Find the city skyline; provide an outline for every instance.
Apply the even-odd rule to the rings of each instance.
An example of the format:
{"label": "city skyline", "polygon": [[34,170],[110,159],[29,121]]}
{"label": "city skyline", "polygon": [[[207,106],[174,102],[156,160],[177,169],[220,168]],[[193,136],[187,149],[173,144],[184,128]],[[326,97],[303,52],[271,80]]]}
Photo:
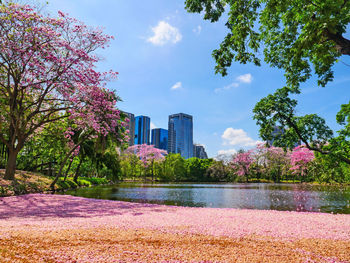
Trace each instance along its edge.
{"label": "city skyline", "polygon": [[[143,115],[136,116],[132,113],[123,111],[129,119],[128,127],[130,140],[133,143],[128,146],[139,144],[152,144],[156,148],[165,150],[169,153],[180,153],[185,158],[197,157],[203,159],[207,159],[208,157],[204,145],[195,143],[193,143],[193,118],[190,114],[180,113],[172,114],[168,116],[168,129],[160,128],[155,128],[151,129],[150,125],[151,121],[151,117]],[[148,139],[151,138],[151,141]]]}

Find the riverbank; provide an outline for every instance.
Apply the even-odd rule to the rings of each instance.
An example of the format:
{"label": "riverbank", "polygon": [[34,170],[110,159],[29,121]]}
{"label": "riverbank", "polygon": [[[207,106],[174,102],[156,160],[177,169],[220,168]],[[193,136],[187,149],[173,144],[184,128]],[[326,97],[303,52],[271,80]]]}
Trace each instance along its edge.
{"label": "riverbank", "polygon": [[28,195],[0,198],[0,257],[6,262],[350,262],[350,215],[336,214],[285,212],[280,211],[233,209],[180,207],[90,199],[61,195],[30,194]]}
{"label": "riverbank", "polygon": [[[34,193],[45,193],[53,191],[50,186],[52,181],[53,181],[53,177],[45,176],[39,173],[24,171],[17,170],[13,181],[4,179],[5,171],[4,169],[0,169],[0,197],[20,195]],[[60,177],[55,186],[55,190],[59,192],[80,187],[84,187],[88,186],[108,184],[110,182],[104,178],[78,178],[77,183],[73,182],[73,178],[68,177],[66,180]]]}

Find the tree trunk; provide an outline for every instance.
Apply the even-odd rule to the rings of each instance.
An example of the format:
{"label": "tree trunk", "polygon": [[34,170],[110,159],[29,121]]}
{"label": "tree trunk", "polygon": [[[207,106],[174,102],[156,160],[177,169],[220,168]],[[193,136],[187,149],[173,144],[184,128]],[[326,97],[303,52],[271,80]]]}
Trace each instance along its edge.
{"label": "tree trunk", "polygon": [[9,151],[8,158],[7,162],[5,175],[4,179],[7,180],[13,180],[15,179],[16,163],[16,162],[18,151],[14,150],[13,151]]}
{"label": "tree trunk", "polygon": [[154,162],[152,159],[152,183],[154,180]]}
{"label": "tree trunk", "polygon": [[77,168],[75,173],[73,181],[74,181],[76,184],[79,176],[79,174],[80,168],[83,161],[83,157],[82,159],[81,157]]}
{"label": "tree trunk", "polygon": [[82,141],[79,143],[70,150],[66,155],[60,166],[59,172],[57,174],[55,178],[51,184],[50,187],[53,190],[51,191],[55,191],[55,185],[57,182],[59,178],[60,177],[61,177],[64,166],[71,155],[74,151],[82,142]]}
{"label": "tree trunk", "polygon": [[64,181],[66,181],[68,174],[70,170],[71,166],[73,162],[73,159],[75,158],[72,158],[71,162],[70,162],[66,172],[65,174]]}

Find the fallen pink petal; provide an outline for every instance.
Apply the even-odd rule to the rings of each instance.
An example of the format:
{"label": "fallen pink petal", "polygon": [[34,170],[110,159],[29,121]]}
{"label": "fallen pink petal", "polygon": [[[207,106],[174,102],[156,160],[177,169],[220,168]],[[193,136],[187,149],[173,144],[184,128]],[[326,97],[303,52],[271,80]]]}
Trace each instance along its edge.
{"label": "fallen pink petal", "polygon": [[221,208],[204,208],[182,207],[91,199],[62,195],[29,194],[29,195],[0,198],[0,255],[3,262],[350,262],[350,215],[340,214],[313,213]]}

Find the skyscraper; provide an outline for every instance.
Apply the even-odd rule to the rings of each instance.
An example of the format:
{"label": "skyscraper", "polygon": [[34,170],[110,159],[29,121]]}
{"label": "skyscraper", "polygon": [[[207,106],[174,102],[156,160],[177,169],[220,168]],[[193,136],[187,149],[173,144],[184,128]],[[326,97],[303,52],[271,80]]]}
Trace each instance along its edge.
{"label": "skyscraper", "polygon": [[272,146],[275,140],[280,139],[281,136],[285,133],[285,129],[283,127],[279,126],[274,126],[274,129],[271,134],[271,139],[269,140],[267,140],[268,145],[271,146]]}
{"label": "skyscraper", "polygon": [[150,118],[146,116],[137,116],[135,119],[135,135],[134,144],[150,144]]}
{"label": "skyscraper", "polygon": [[124,114],[128,116],[127,117],[129,120],[128,126],[126,127],[129,131],[129,146],[130,146],[134,145],[135,129],[135,118],[134,114],[126,112],[123,111]]}
{"label": "skyscraper", "polygon": [[168,130],[168,153],[180,153],[183,158],[189,158],[193,157],[193,119],[191,115],[186,114],[182,113],[177,114],[169,115]]}
{"label": "skyscraper", "polygon": [[198,144],[194,144],[193,149],[193,157],[196,157],[200,159],[208,159],[208,158],[207,154],[203,145]]}
{"label": "skyscraper", "polygon": [[160,128],[155,128],[157,129],[152,129],[151,140],[151,144],[156,146],[154,147],[156,148],[168,151],[168,130]]}

